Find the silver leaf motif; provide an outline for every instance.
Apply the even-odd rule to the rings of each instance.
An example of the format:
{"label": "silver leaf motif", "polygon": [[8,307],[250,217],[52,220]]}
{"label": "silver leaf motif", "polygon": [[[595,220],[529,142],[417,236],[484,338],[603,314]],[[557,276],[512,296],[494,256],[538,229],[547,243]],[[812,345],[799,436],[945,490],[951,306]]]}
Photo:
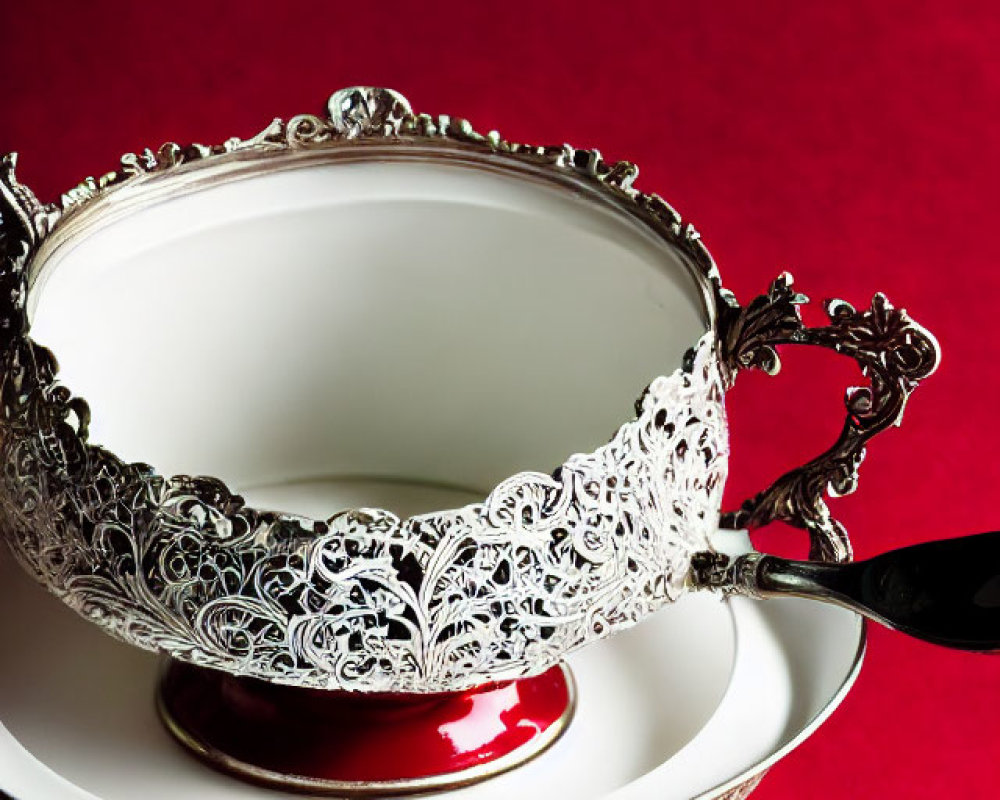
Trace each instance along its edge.
{"label": "silver leaf motif", "polygon": [[635,624],[684,590],[693,553],[704,550],[716,525],[728,459],[722,379],[711,333],[703,336],[689,367],[654,381],[639,403],[638,416],[595,453],[572,455],[555,474],[521,473],[501,483],[480,505],[404,519],[375,509],[350,510],[323,521],[251,509],[214,478],[159,475],[146,465],[126,463],[86,440],[86,406],[56,382],[55,361],[46,349],[19,338],[5,355],[0,393],[5,425],[0,451],[0,517],[10,546],[26,569],[73,608],[124,641],[198,664],[284,683],[325,688],[413,692],[451,690],[541,672],[578,647]]}

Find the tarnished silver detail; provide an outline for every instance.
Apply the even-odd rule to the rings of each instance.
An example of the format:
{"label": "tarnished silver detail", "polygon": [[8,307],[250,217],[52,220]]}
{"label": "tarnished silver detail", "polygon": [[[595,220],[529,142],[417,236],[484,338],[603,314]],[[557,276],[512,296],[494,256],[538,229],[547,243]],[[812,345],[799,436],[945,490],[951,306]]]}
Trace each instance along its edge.
{"label": "tarnished silver detail", "polygon": [[389,89],[365,87],[352,87],[335,92],[329,100],[328,108],[333,127],[341,134],[348,138],[363,136],[384,136],[397,134],[404,119],[413,116],[408,100],[399,93]]}
{"label": "tarnished silver detail", "polygon": [[747,800],[758,787],[767,773],[767,769],[763,769],[758,773],[749,778],[744,782],[723,794],[718,796],[717,800]]}
{"label": "tarnished silver detail", "polygon": [[[10,153],[0,157],[0,193],[5,211],[16,218],[29,243],[33,245],[47,234],[59,217],[61,209],[57,205],[41,203],[30,189],[18,181],[16,175],[17,153]],[[0,228],[0,236],[4,235],[2,226]]]}
{"label": "tarnished silver detail", "polygon": [[763,595],[758,584],[758,570],[763,554],[754,551],[733,558],[720,552],[710,551],[695,553],[692,559],[691,583],[693,588],[714,590],[729,594],[737,594],[760,599]]}
{"label": "tarnished silver detail", "polygon": [[777,520],[808,530],[810,538],[810,559],[840,562],[850,560],[852,551],[846,530],[829,512],[824,495],[841,496],[855,491],[867,441],[882,430],[901,423],[907,399],[922,380],[934,372],[941,358],[937,340],[901,309],[895,309],[883,294],[875,294],[869,309],[858,311],[842,300],[830,300],[824,305],[831,324],[814,328],[803,325],[798,307],[809,299],[793,290],[791,274],[784,273],[774,281],[768,294],[759,296],[742,308],[728,292],[722,291],[718,322],[721,356],[732,380],[740,368],[759,368],[773,375],[781,368],[775,345],[788,344],[816,344],[856,359],[871,386],[849,388],[846,393],[847,416],[839,439],[820,456],[780,477],[773,485],[745,502],[738,511],[722,515],[721,525],[728,528],[755,528]]}

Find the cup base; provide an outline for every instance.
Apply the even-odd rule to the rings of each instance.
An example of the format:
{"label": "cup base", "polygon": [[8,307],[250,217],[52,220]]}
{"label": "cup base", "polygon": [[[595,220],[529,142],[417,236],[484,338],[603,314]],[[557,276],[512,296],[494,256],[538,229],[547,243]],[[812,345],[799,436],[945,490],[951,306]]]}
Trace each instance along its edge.
{"label": "cup base", "polygon": [[158,713],[168,730],[183,746],[211,766],[250,781],[282,789],[347,797],[401,795],[463,786],[489,778],[531,760],[555,742],[571,722],[577,700],[570,669],[562,663],[537,676],[452,693],[428,694],[361,693],[289,687],[169,660],[161,676],[157,696]]}

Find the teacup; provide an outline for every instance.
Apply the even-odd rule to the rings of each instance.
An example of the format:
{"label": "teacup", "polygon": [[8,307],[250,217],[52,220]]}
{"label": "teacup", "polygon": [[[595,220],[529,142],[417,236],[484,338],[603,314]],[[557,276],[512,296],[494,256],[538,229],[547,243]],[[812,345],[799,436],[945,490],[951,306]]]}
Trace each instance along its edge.
{"label": "teacup", "polygon": [[[12,155],[0,175],[2,403],[0,512],[7,540],[22,564],[70,606],[121,639],[191,664],[288,686],[381,693],[443,693],[544,674],[575,649],[637,623],[711,574],[717,564],[711,537],[718,527],[752,528],[778,519],[809,531],[813,559],[847,561],[851,544],[823,498],[853,491],[868,439],[900,421],[906,398],[939,361],[934,337],[879,295],[861,311],[840,300],[827,304],[829,324],[809,328],[799,317],[800,296],[786,273],[744,307],[728,292],[698,234],[661,197],[635,189],[635,165],[606,162],[597,151],[514,144],[454,117],[415,114],[397,92],[361,87],[333,94],[326,115],[277,120],[254,137],[210,147],[173,145],[123,157],[119,170],[85,182],[47,206],[16,180]],[[729,447],[724,395],[741,369],[778,370],[781,344],[815,344],[855,358],[870,386],[848,390],[846,423],[836,445],[729,513],[721,510]],[[378,479],[385,495],[343,512],[344,478]]]}

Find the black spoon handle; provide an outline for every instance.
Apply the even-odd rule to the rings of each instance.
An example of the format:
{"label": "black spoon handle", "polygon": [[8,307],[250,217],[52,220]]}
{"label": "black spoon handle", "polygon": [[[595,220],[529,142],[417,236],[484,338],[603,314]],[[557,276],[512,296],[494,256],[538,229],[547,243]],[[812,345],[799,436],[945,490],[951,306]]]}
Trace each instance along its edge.
{"label": "black spoon handle", "polygon": [[755,554],[743,557],[742,581],[750,591],[763,595],[795,595],[830,601],[850,608],[889,627],[930,642],[957,649],[1000,653],[1000,531],[981,534],[920,544],[891,551],[865,561],[844,564],[792,561],[772,556]]}

